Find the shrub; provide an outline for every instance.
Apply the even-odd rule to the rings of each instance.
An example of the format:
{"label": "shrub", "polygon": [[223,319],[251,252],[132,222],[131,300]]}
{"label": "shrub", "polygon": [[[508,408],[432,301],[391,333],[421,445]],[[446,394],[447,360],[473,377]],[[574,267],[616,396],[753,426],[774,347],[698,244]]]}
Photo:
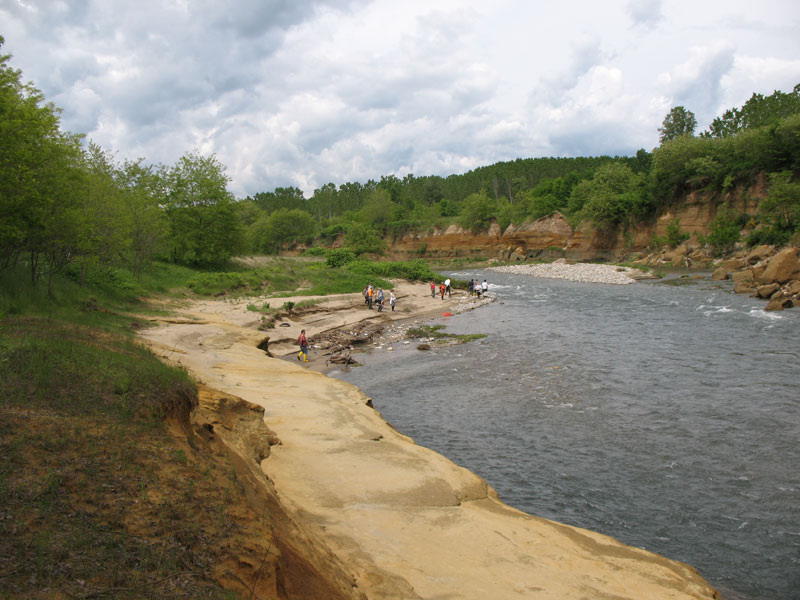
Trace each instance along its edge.
{"label": "shrub", "polygon": [[680,222],[678,218],[673,218],[668,224],[666,230],[666,242],[671,248],[675,248],[690,238],[690,234],[680,231]]}
{"label": "shrub", "polygon": [[356,256],[353,251],[345,248],[339,248],[326,251],[325,255],[326,257],[326,266],[332,268],[338,268],[355,260]]}
{"label": "shrub", "polygon": [[705,239],[712,248],[716,254],[720,254],[730,251],[741,236],[741,229],[742,225],[741,220],[731,208],[724,206],[719,211],[717,215],[711,224],[711,231]]}

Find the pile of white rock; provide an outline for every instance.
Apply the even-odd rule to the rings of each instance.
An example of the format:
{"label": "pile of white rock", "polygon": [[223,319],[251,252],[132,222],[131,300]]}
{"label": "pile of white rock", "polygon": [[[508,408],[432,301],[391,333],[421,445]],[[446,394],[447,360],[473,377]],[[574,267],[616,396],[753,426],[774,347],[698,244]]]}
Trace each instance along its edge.
{"label": "pile of white rock", "polygon": [[623,285],[632,283],[643,275],[641,271],[632,268],[613,265],[595,264],[589,263],[569,264],[564,261],[557,261],[553,263],[494,267],[489,269],[500,272],[530,275],[538,277],[569,280],[582,282],[597,283],[619,284]]}

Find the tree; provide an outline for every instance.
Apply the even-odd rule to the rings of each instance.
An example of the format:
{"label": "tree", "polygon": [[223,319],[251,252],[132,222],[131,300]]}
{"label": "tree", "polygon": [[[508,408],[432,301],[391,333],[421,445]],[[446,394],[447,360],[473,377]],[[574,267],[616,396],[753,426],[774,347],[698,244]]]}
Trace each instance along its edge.
{"label": "tree", "polygon": [[[81,155],[80,136],[60,132],[58,110],[50,103],[45,103],[43,94],[31,84],[23,82],[21,71],[9,67],[10,55],[0,55],[0,200],[0,268],[14,267],[24,255],[34,285],[44,271],[58,269],[68,261],[76,239],[75,208],[79,199]],[[0,47],[5,41],[0,36]]]}
{"label": "tree", "polygon": [[770,186],[767,198],[760,203],[759,211],[764,221],[776,229],[791,233],[800,230],[800,183],[792,181],[792,174],[789,170],[777,173],[769,174]]}
{"label": "tree", "polygon": [[697,122],[694,114],[686,109],[682,106],[676,106],[671,109],[664,119],[662,126],[658,130],[660,133],[660,144],[684,135],[693,135]]}
{"label": "tree", "polygon": [[136,161],[126,161],[120,169],[119,178],[123,193],[123,199],[129,225],[130,237],[128,252],[128,260],[135,277],[139,278],[147,265],[157,256],[168,248],[169,222],[167,215],[159,204],[159,191],[161,184],[153,167],[143,165],[140,159]]}
{"label": "tree", "polygon": [[385,224],[393,219],[395,204],[391,197],[390,192],[380,187],[368,194],[363,206],[359,212],[359,217],[364,223],[377,229],[382,230]]}
{"label": "tree", "polygon": [[228,178],[225,174],[224,167],[214,156],[206,157],[191,153],[181,157],[176,165],[170,168],[162,168],[166,209],[170,220],[173,261],[194,264],[209,264],[223,262],[241,248],[241,229],[233,196],[227,189]]}
{"label": "tree", "polygon": [[464,201],[461,212],[460,219],[461,226],[465,229],[469,229],[474,233],[485,231],[489,228],[495,211],[495,203],[488,195],[485,190],[481,192],[469,195]]}
{"label": "tree", "polygon": [[635,173],[625,164],[617,162],[605,165],[599,168],[592,180],[576,185],[572,192],[576,199],[570,198],[570,207],[574,209],[581,205],[581,214],[600,227],[616,227],[632,218],[644,216],[650,205],[644,177]]}
{"label": "tree", "polygon": [[700,134],[706,137],[720,138],[732,136],[745,129],[775,124],[779,121],[792,115],[800,113],[800,84],[797,84],[790,93],[775,91],[769,97],[754,93],[748,101],[740,108],[727,109],[722,116],[715,118],[709,126],[709,130]]}
{"label": "tree", "polygon": [[296,208],[291,210],[285,208],[274,211],[271,215],[264,215],[255,223],[251,229],[252,246],[256,251],[268,253],[278,253],[285,244],[293,245],[299,243],[304,243],[310,240],[314,231],[314,221],[312,217],[307,211]]}

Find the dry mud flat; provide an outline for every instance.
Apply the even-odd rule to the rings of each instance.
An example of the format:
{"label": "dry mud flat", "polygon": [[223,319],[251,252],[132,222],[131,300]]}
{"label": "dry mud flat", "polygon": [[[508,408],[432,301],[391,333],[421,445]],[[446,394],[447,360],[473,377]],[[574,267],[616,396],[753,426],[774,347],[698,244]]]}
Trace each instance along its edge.
{"label": "dry mud flat", "polygon": [[[357,388],[309,369],[296,362],[267,357],[256,345],[263,337],[253,317],[235,302],[204,302],[185,310],[186,318],[143,333],[163,358],[179,362],[204,384],[263,407],[265,423],[281,440],[261,463],[265,485],[273,486],[282,507],[312,537],[317,540],[353,574],[352,598],[566,599],[577,598],[718,599],[716,592],[690,566],[620,543],[606,536],[531,516],[504,505],[484,480],[392,429]],[[311,335],[371,318],[356,294],[326,300],[339,306],[334,312],[321,303],[319,315],[311,311],[290,326],[291,334],[271,348],[296,352],[290,340],[304,327]],[[381,313],[399,319],[432,314],[455,307],[461,299],[432,299],[426,285],[401,288],[397,307],[416,307],[405,312]]]}

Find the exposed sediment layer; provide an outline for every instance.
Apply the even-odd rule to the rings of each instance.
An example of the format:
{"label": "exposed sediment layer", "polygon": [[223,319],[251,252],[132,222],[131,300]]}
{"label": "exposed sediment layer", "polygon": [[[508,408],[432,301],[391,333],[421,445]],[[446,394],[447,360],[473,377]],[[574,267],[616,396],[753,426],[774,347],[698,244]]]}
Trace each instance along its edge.
{"label": "exposed sediment layer", "polygon": [[[208,302],[189,313],[193,319],[144,332],[166,358],[179,361],[204,383],[264,407],[266,424],[282,440],[262,463],[263,472],[271,479],[283,509],[326,544],[328,550],[350,569],[357,588],[369,598],[602,598],[701,599],[718,598],[717,594],[690,566],[623,544],[606,536],[531,516],[504,505],[484,480],[392,429],[357,388],[309,370],[294,362],[270,358],[255,347],[262,334],[244,323],[232,304]],[[340,326],[362,319],[366,313],[357,296],[350,299],[352,309],[339,310],[333,320]],[[407,292],[406,301],[430,309],[430,297],[426,287]],[[450,306],[456,299],[434,304],[437,310]],[[305,327],[313,335],[313,317],[308,315]],[[292,323],[292,330],[304,324]]]}

